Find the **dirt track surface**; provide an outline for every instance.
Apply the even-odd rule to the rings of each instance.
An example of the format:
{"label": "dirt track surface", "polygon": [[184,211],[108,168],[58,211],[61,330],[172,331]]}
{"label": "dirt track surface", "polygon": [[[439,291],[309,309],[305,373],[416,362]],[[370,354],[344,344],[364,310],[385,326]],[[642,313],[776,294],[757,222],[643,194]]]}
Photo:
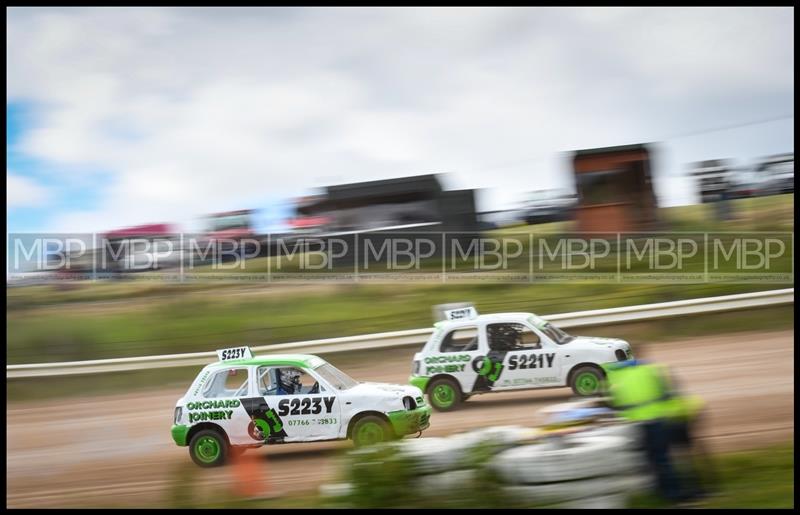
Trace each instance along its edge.
{"label": "dirt track surface", "polygon": [[[175,447],[169,433],[174,404],[184,391],[166,391],[31,403],[9,403],[7,409],[7,507],[168,506],[176,495],[193,495],[202,498],[224,491],[234,480],[234,468],[200,469],[192,464],[186,448]],[[710,413],[700,434],[711,451],[739,450],[792,439],[794,432],[794,331],[769,333],[740,333],[655,344],[650,347],[646,358],[668,364],[685,389],[707,401]],[[424,436],[440,436],[490,425],[536,425],[540,408],[571,399],[569,388],[475,396],[454,413],[434,413],[431,427]],[[308,444],[284,444],[252,451],[265,474],[274,495],[314,490],[337,473],[337,457],[350,448],[349,442],[327,442]],[[373,354],[376,363],[344,364],[340,367],[359,380],[406,383],[413,349],[397,349]],[[191,493],[179,486],[178,477],[189,481],[194,486]]]}

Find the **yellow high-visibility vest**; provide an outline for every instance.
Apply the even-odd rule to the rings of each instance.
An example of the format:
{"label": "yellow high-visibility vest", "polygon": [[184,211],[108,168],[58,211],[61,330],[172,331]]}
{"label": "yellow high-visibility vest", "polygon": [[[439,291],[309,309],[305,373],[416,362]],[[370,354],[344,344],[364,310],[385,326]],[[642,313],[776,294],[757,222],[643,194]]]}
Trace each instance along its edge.
{"label": "yellow high-visibility vest", "polygon": [[612,400],[612,404],[623,418],[636,421],[642,421],[667,418],[673,418],[679,415],[681,403],[672,395],[667,375],[663,367],[651,364],[641,364],[618,367],[610,367],[606,369],[607,390]]}

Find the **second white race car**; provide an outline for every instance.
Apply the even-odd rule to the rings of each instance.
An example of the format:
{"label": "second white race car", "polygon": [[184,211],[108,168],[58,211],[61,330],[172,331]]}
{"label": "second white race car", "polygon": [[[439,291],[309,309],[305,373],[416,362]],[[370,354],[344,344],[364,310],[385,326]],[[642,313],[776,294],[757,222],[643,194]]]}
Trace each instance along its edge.
{"label": "second white race car", "polygon": [[414,355],[410,383],[426,393],[432,406],[439,411],[448,411],[475,394],[524,389],[561,387],[568,386],[579,396],[590,396],[599,393],[604,374],[601,364],[634,359],[630,345],[625,340],[571,335],[532,313],[507,313],[480,315],[471,307],[446,312],[448,320],[435,323],[433,333],[421,351]]}

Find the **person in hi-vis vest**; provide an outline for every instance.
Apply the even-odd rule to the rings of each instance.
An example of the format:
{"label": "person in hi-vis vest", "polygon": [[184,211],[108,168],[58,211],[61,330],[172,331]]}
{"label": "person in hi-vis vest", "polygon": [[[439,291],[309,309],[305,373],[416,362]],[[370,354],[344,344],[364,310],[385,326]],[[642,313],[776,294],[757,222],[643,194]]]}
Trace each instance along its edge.
{"label": "person in hi-vis vest", "polygon": [[691,477],[682,478],[676,471],[673,461],[672,451],[676,444],[692,447],[692,426],[703,407],[703,402],[697,397],[678,394],[665,366],[637,360],[630,360],[603,365],[606,373],[605,389],[610,405],[621,418],[640,424],[643,434],[642,440],[648,460],[656,474],[659,493],[668,500],[677,501],[693,498],[700,494],[697,470],[691,466]]}

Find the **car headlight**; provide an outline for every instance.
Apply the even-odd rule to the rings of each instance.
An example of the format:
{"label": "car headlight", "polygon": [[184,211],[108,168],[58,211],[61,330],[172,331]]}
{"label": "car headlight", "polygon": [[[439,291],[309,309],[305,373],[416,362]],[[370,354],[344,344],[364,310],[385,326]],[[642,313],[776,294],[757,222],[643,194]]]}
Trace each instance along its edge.
{"label": "car headlight", "polygon": [[174,417],[174,423],[177,424],[180,420],[182,416],[182,409],[181,407],[177,407],[175,408]]}

